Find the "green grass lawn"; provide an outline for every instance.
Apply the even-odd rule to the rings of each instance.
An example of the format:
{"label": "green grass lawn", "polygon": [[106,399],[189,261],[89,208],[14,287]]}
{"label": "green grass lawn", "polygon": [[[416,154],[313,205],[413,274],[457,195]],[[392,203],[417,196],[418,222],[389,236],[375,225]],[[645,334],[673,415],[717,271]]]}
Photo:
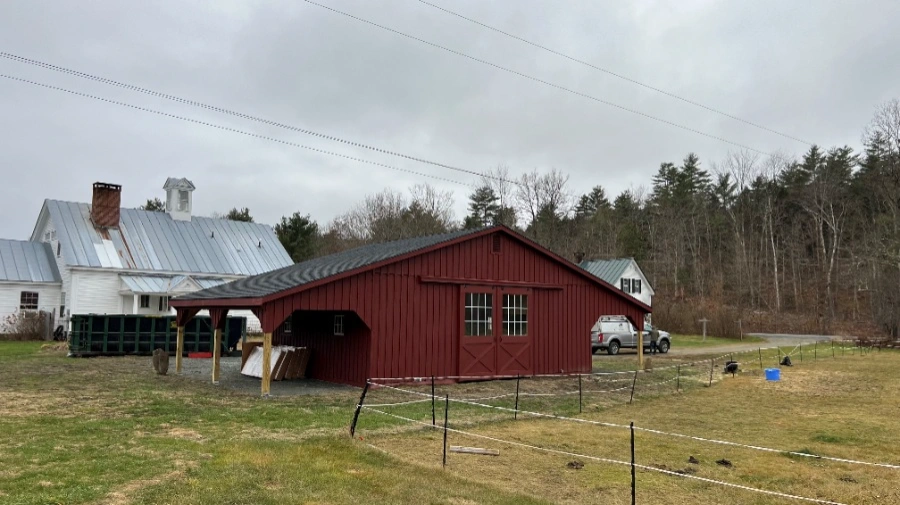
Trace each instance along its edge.
{"label": "green grass lawn", "polygon": [[672,348],[694,348],[715,347],[720,346],[759,343],[766,342],[766,340],[760,337],[745,335],[743,339],[736,339],[707,336],[705,340],[701,335],[690,335],[672,334]]}
{"label": "green grass lawn", "polygon": [[[355,441],[346,432],[359,394],[353,391],[303,397],[266,399],[243,395],[186,377],[153,375],[149,357],[67,358],[64,351],[41,350],[41,343],[0,342],[0,504],[92,503],[131,504],[435,503],[456,505],[522,503],[625,503],[627,472],[590,463],[584,472],[567,471],[564,459],[504,447],[501,458],[452,455],[447,469],[440,468],[440,435],[364,410]],[[708,369],[703,365],[639,374],[635,403],[627,406],[628,393],[598,393],[620,385],[618,377],[584,379],[583,416],[637,421],[662,428],[831,453],[840,456],[882,460],[893,458],[900,434],[886,427],[895,421],[900,354],[886,352],[867,358],[847,352],[845,358],[799,366],[787,371],[773,398],[748,393],[760,379],[757,370],[732,380],[716,373],[713,388],[707,388]],[[451,407],[451,425],[503,438],[604,454],[606,441],[621,449],[621,434],[608,434],[598,427],[564,426],[533,420],[511,423],[509,413],[453,403]],[[850,467],[821,481],[804,462],[786,458],[745,459],[729,450],[725,456],[740,462],[734,479],[803,491],[810,478],[832,497],[858,490],[865,499],[881,492],[883,504],[899,498],[877,483],[900,474],[879,472],[869,474]],[[729,496],[733,503],[775,503],[732,491],[723,495],[710,486],[674,483],[669,477],[651,476],[643,503],[694,503]],[[578,416],[577,395],[522,397],[519,408]],[[515,392],[515,380],[438,387],[458,398]],[[688,449],[673,442],[644,441],[638,457],[670,465]],[[521,393],[570,393],[579,386],[575,378],[521,380]],[[430,422],[430,402],[390,408],[392,413]],[[370,393],[369,404],[410,400],[410,396],[379,388]],[[450,444],[484,446],[484,441],[452,437]],[[777,360],[777,351],[764,356],[766,366]],[[857,481],[859,487],[836,479],[844,475]],[[513,397],[492,404],[513,407]],[[705,460],[720,453],[697,452]],[[882,379],[869,385],[866,373]],[[771,465],[785,465],[767,477]]]}

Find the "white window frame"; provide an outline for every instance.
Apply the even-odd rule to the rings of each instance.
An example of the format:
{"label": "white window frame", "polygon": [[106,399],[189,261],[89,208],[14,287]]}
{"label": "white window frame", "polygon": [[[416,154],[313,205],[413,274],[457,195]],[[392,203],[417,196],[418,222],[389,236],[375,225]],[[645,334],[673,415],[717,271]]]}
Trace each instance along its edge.
{"label": "white window frame", "polygon": [[176,207],[178,212],[190,212],[190,195],[189,191],[185,190],[177,190],[176,199],[177,197]]}
{"label": "white window frame", "polygon": [[142,295],[138,295],[139,297],[138,304],[139,308],[143,309],[147,309],[150,308],[150,295],[140,294]]}
{"label": "white window frame", "polygon": [[283,323],[282,328],[283,333],[292,333],[292,317],[288,317]]}
{"label": "white window frame", "polygon": [[333,328],[335,336],[344,336],[344,316],[339,314],[334,316],[334,328]]}
{"label": "white window frame", "polygon": [[464,304],[464,323],[463,334],[467,337],[484,337],[493,335],[493,292],[480,292],[474,291],[465,293]]}
{"label": "white window frame", "polygon": [[503,296],[503,336],[528,336],[528,294],[509,294],[505,293]]}
{"label": "white window frame", "polygon": [[168,296],[158,296],[158,312],[168,312],[170,307],[169,304],[169,300]]}
{"label": "white window frame", "polygon": [[[39,310],[40,293],[35,291],[20,291],[20,310]],[[33,302],[29,299],[33,296]],[[30,298],[26,301],[26,297]]]}
{"label": "white window frame", "polygon": [[641,294],[642,290],[642,280],[640,279],[632,279],[631,282],[631,293],[634,294]]}
{"label": "white window frame", "polygon": [[631,294],[631,279],[629,278],[623,278],[621,279],[620,280],[620,289],[625,293]]}

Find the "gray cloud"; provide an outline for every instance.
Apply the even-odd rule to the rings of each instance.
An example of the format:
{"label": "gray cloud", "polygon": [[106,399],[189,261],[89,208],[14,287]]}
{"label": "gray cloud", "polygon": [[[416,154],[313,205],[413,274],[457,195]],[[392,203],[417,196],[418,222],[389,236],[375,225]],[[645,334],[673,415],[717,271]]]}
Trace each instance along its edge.
{"label": "gray cloud", "polygon": [[[160,2],[153,5],[107,1],[43,3],[16,0],[4,2],[0,25],[1,50],[466,168],[482,170],[504,163],[515,173],[554,167],[571,174],[575,191],[601,183],[612,194],[646,182],[662,161],[677,161],[693,150],[708,167],[733,147],[513,76],[299,2],[273,4]],[[563,4],[546,0],[491,2],[433,0],[459,12],[610,69],[798,137],[825,144],[856,144],[876,104],[900,94],[898,6],[892,1],[795,3],[772,0],[743,4],[698,1],[665,4],[624,2]],[[161,186],[167,176],[185,176],[196,182],[195,208],[202,215],[247,205],[259,221],[270,223],[297,210],[324,222],[370,193],[387,186],[402,190],[423,178],[0,79],[0,202],[3,214],[0,237],[27,238],[44,197],[88,202],[92,181],[123,183],[125,205],[134,206],[162,193]],[[801,153],[806,146],[722,117],[547,54],[409,0],[376,1],[346,0],[329,5],[490,61],[614,102],[763,150]],[[472,177],[168,102],[1,59],[0,72],[469,183]],[[457,214],[463,216],[468,188],[431,180],[439,188],[455,190]]]}

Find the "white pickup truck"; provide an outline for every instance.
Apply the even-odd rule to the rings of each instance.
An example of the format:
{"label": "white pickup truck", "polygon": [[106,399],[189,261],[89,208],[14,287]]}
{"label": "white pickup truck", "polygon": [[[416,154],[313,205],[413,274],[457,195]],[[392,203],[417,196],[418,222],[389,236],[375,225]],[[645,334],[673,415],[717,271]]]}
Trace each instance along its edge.
{"label": "white pickup truck", "polygon": [[[623,316],[601,316],[595,324],[591,331],[591,345],[593,354],[605,349],[611,356],[617,354],[621,348],[631,348],[636,349],[638,344],[637,331],[632,322]],[[671,347],[671,337],[669,333],[664,331],[659,331],[658,350],[662,353],[667,353]],[[643,342],[645,351],[649,351],[650,347],[649,333],[652,328],[650,324],[645,325]]]}

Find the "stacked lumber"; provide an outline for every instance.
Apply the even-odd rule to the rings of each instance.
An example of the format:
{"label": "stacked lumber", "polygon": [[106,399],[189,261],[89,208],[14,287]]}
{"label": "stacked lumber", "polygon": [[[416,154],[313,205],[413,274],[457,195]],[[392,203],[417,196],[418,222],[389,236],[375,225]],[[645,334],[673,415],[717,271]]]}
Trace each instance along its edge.
{"label": "stacked lumber", "polygon": [[[304,347],[282,346],[273,346],[270,364],[271,368],[270,373],[271,380],[276,381],[297,379],[306,377],[306,370],[310,355],[310,350]],[[241,370],[242,374],[251,377],[262,378],[262,371],[263,351],[262,346],[256,346],[250,352]]]}

